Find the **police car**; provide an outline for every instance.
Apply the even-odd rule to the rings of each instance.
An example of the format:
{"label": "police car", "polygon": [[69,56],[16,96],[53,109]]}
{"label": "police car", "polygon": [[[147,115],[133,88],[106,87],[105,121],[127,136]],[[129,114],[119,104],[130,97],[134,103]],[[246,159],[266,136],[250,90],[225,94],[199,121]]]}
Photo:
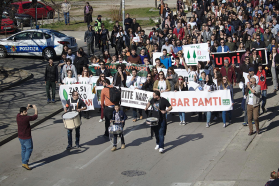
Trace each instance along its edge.
{"label": "police car", "polygon": [[63,50],[63,46],[66,45],[74,51],[77,51],[78,46],[74,37],[68,36],[58,31],[53,30],[49,29],[33,29],[29,30],[22,31],[11,36],[5,39],[0,39],[0,58],[4,58],[8,55],[32,56],[41,56],[46,59],[51,58],[55,58],[56,56],[60,56]]}

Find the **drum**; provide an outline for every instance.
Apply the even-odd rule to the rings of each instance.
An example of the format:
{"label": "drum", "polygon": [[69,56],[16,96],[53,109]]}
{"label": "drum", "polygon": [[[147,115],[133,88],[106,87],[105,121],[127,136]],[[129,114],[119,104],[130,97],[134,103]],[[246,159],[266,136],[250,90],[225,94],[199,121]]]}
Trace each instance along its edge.
{"label": "drum", "polygon": [[67,112],[62,115],[63,120],[65,128],[68,129],[74,129],[80,126],[81,124],[81,122],[80,117],[78,112],[74,111],[70,112]]}
{"label": "drum", "polygon": [[108,131],[109,129],[109,133],[114,134],[119,134],[123,132],[123,128],[119,125],[111,125],[113,126],[109,127]]}
{"label": "drum", "polygon": [[158,124],[158,118],[152,117],[150,117],[146,119],[146,124],[150,126],[157,126]]}

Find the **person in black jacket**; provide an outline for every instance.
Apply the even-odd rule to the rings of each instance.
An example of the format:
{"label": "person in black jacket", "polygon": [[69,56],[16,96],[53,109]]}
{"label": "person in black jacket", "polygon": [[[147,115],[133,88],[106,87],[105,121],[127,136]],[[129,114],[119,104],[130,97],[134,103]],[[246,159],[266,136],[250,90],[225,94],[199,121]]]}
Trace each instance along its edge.
{"label": "person in black jacket", "polygon": [[134,35],[135,32],[137,32],[139,25],[140,27],[139,23],[137,23],[135,18],[133,18],[133,23],[132,21],[131,27]]}
{"label": "person in black jacket", "polygon": [[257,49],[258,48],[265,48],[265,43],[262,41],[261,40],[260,36],[258,33],[256,36],[256,41],[251,44],[251,48]]}
{"label": "person in black jacket", "polygon": [[155,82],[152,81],[152,77],[151,73],[148,73],[146,80],[146,81],[142,86],[142,90],[153,92],[153,83]]}
{"label": "person in black jacket", "polygon": [[53,60],[51,57],[49,60],[49,64],[47,64],[45,71],[45,81],[46,87],[47,99],[47,103],[50,103],[51,99],[49,89],[50,91],[50,86],[52,90],[52,103],[55,103],[55,94],[56,84],[58,80],[58,70],[57,65],[55,65],[53,64]]}
{"label": "person in black jacket", "polygon": [[96,76],[101,76],[99,75],[103,73],[104,75],[105,73],[105,77],[112,77],[112,75],[110,71],[110,69],[108,69],[105,67],[105,63],[101,61],[100,64],[99,62],[100,67],[101,68],[97,69],[96,74]]}
{"label": "person in black jacket", "polygon": [[83,70],[83,66],[88,64],[89,63],[85,56],[82,55],[82,52],[77,52],[77,57],[75,58],[74,65],[76,68],[78,76],[81,75]]}
{"label": "person in black jacket", "polygon": [[89,57],[90,57],[90,53],[92,53],[93,56],[94,54],[94,41],[95,35],[96,35],[94,30],[92,30],[92,26],[90,24],[88,28],[88,29],[85,33],[84,37],[84,41],[87,45],[87,52]]}

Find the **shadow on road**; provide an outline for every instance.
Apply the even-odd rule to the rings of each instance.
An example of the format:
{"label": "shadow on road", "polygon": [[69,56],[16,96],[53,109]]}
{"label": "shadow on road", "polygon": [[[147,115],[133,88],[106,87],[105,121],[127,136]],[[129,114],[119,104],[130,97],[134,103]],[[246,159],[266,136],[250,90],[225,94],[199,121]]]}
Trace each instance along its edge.
{"label": "shadow on road", "polygon": [[204,137],[203,134],[199,133],[195,134],[181,135],[175,139],[177,139],[177,140],[169,142],[165,144],[165,151],[163,152],[166,152],[186,143],[190,141],[195,141],[203,138]]}
{"label": "shadow on road", "polygon": [[150,136],[149,137],[145,137],[136,139],[130,143],[125,145],[127,146],[125,147],[134,146],[139,146],[144,143],[150,140],[152,140]]}
{"label": "shadow on road", "polygon": [[82,148],[71,150],[73,151],[66,150],[60,153],[43,159],[32,163],[31,162],[30,166],[32,169],[42,166],[46,164],[51,163],[58,160],[66,157],[67,156],[78,154],[82,153],[89,149],[88,147],[82,147]]}

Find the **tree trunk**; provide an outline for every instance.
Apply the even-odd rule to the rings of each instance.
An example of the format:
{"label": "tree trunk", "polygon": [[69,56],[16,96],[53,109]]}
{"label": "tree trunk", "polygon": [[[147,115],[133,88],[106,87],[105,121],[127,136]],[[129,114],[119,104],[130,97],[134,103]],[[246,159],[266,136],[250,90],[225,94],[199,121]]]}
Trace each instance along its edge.
{"label": "tree trunk", "polygon": [[157,0],[155,0],[155,8],[157,8]]}

